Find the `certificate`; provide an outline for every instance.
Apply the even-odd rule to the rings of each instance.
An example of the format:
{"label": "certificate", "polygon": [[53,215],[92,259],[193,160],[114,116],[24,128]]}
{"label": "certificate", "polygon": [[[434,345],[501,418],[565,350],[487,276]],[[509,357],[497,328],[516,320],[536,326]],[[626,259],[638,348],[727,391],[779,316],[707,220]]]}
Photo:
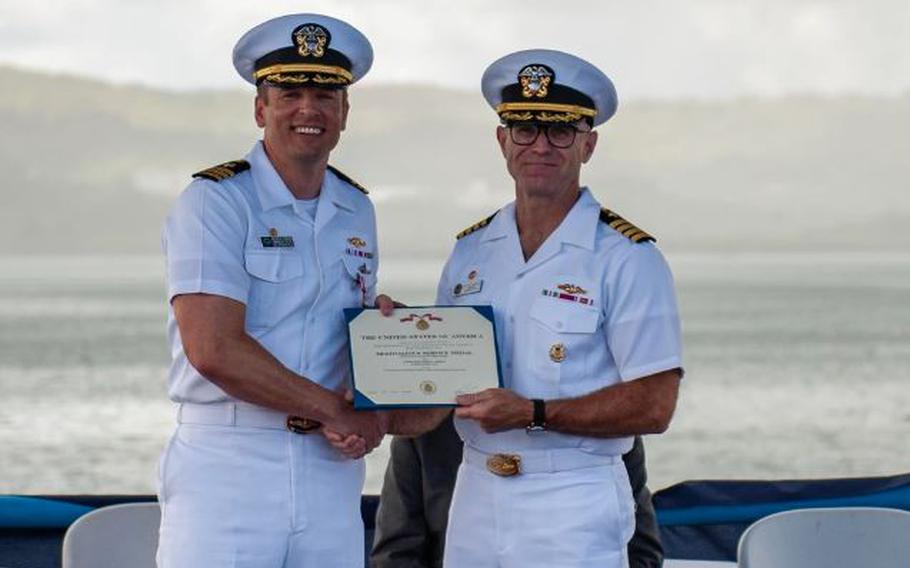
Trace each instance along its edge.
{"label": "certificate", "polygon": [[492,307],[486,306],[433,306],[397,308],[392,316],[384,317],[378,309],[349,308],[344,310],[348,332],[354,391],[354,407],[360,409],[407,407],[454,406],[456,395],[502,386]]}

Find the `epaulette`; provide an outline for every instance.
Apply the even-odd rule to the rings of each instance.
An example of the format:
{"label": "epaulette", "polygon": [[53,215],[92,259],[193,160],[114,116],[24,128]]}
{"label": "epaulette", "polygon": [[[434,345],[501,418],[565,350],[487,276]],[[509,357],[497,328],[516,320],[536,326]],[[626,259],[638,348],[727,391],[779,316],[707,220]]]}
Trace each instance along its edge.
{"label": "epaulette", "polygon": [[496,215],[499,211],[497,210],[496,212],[484,219],[476,223],[465,229],[456,235],[456,239],[460,239],[488,225]]}
{"label": "epaulette", "polygon": [[249,169],[251,167],[248,161],[242,160],[236,160],[223,163],[192,174],[192,178],[203,178],[218,182],[222,181]]}
{"label": "epaulette", "polygon": [[327,169],[334,173],[337,177],[349,184],[363,193],[363,194],[368,195],[369,191],[364,187],[336,168],[330,165],[327,165]]}
{"label": "epaulette", "polygon": [[615,230],[635,243],[652,242],[657,241],[654,237],[626,220],[616,213],[606,208],[602,208],[600,214],[600,220]]}

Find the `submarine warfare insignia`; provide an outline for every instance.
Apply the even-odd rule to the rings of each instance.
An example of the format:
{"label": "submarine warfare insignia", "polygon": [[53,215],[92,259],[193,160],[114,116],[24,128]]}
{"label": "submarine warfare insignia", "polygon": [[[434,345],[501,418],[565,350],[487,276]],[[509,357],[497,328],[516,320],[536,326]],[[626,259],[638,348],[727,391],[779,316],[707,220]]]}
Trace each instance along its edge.
{"label": "submarine warfare insignia", "polygon": [[552,70],[547,66],[540,64],[532,64],[523,68],[517,76],[522,88],[522,96],[525,98],[546,98],[549,92],[549,85],[555,76]]}
{"label": "submarine warfare insignia", "polygon": [[292,236],[279,236],[279,231],[273,227],[268,230],[268,236],[260,236],[260,242],[264,248],[291,248],[295,246],[294,241]]}
{"label": "submarine warfare insignia", "polygon": [[298,53],[304,57],[311,56],[316,58],[320,58],[325,54],[325,50],[332,38],[329,33],[323,26],[313,23],[308,23],[297,27],[293,32],[293,38],[294,42],[298,47]]}

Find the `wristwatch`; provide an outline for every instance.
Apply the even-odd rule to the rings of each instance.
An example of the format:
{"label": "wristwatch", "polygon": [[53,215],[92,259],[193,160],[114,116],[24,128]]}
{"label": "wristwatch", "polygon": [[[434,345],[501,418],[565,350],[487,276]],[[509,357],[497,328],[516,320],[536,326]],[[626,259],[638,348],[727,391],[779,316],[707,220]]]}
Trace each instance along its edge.
{"label": "wristwatch", "polygon": [[526,432],[529,433],[543,432],[547,431],[546,412],[544,399],[532,399],[533,407],[533,417],[531,422],[526,427]]}

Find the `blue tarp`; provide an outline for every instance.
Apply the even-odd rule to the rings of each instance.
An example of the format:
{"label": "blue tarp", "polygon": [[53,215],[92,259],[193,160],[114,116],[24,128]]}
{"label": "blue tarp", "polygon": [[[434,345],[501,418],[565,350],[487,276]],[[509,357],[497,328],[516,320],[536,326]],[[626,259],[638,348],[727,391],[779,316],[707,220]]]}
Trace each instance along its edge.
{"label": "blue tarp", "polygon": [[910,511],[910,474],[886,477],[845,479],[762,481],[688,481],[659,491],[653,496],[667,557],[686,559],[735,560],[737,543],[740,535],[750,524],[763,517],[777,512],[794,509],[857,506],[871,506],[895,508]]}
{"label": "blue tarp", "polygon": [[[877,506],[910,510],[910,474],[887,477],[848,479],[764,481],[688,481],[659,491],[653,496],[667,558],[735,561],[738,537],[751,523],[772,513],[800,508],[859,506]],[[58,567],[59,545],[66,527],[80,516],[98,507],[124,502],[153,501],[154,496],[123,495],[119,496],[0,496],[0,563],[11,566]],[[370,543],[378,497],[363,496],[362,510],[368,542]],[[42,554],[53,561],[35,562]]]}

